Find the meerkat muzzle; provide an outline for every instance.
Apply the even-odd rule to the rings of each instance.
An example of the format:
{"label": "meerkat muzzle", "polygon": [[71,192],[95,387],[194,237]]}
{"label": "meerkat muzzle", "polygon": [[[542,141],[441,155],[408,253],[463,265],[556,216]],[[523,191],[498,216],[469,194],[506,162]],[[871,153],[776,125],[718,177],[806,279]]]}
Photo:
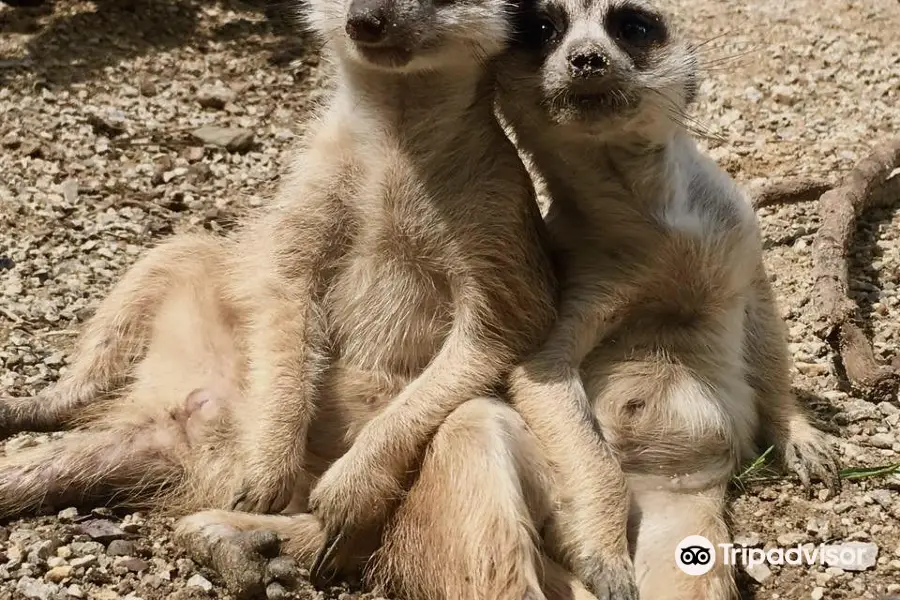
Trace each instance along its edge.
{"label": "meerkat muzzle", "polygon": [[610,64],[609,57],[601,50],[595,47],[584,47],[573,50],[568,56],[568,70],[570,75],[575,78],[591,78],[605,76],[609,70]]}
{"label": "meerkat muzzle", "polygon": [[387,31],[388,17],[386,3],[382,0],[353,0],[349,8],[345,29],[347,34],[354,42],[366,44],[379,44],[385,41]]}

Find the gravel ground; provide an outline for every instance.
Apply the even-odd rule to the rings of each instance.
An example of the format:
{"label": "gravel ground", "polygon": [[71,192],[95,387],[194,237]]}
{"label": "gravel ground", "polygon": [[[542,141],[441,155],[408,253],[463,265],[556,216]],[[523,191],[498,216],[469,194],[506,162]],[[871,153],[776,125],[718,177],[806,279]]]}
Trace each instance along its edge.
{"label": "gravel ground", "polygon": [[[238,214],[260,204],[272,190],[305,113],[322,96],[326,78],[311,44],[250,5],[172,0],[60,0],[50,8],[16,10],[0,5],[0,335],[0,390],[13,394],[33,393],[58,377],[76,329],[121,273],[148,246],[171,233],[200,228],[226,230]],[[712,156],[744,183],[802,176],[834,182],[875,144],[900,131],[900,11],[896,0],[761,0],[745,4],[691,0],[674,0],[679,18],[693,39],[703,40],[702,61],[708,70],[695,116]],[[197,567],[173,546],[167,520],[102,510],[78,515],[72,508],[57,515],[0,524],[0,599],[227,598],[214,574]],[[741,574],[746,598],[900,598],[900,473],[852,482],[836,498],[821,490],[809,499],[790,480],[748,485],[732,502],[734,530],[744,543],[760,548],[823,542],[865,550],[861,565],[757,567]],[[831,349],[816,337],[808,294],[811,287],[811,242],[818,226],[815,203],[761,209],[767,262],[789,325],[797,388],[840,437],[840,454],[847,468],[900,462],[900,409],[896,401],[874,405],[853,394],[840,379]],[[883,210],[866,216],[854,246],[854,287],[882,359],[893,359],[900,337],[900,213]],[[340,588],[325,593],[302,590],[299,598],[369,598]],[[7,442],[5,452],[47,440],[48,436],[22,435]]]}

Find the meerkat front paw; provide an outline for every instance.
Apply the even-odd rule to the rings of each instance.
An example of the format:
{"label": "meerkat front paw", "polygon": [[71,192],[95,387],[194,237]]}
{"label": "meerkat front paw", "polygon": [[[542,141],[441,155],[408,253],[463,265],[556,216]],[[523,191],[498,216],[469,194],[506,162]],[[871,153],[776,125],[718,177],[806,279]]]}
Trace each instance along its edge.
{"label": "meerkat front paw", "polygon": [[638,590],[632,561],[628,556],[605,559],[598,558],[582,561],[580,565],[576,565],[575,573],[598,600],[638,600]]}
{"label": "meerkat front paw", "polygon": [[230,508],[235,511],[268,514],[281,512],[288,506],[294,494],[297,478],[284,474],[280,475],[276,474],[265,477],[258,477],[253,474],[263,471],[250,469],[242,483],[233,497]]}
{"label": "meerkat front paw", "polygon": [[354,537],[357,532],[373,530],[383,523],[392,504],[401,494],[400,483],[389,471],[386,466],[351,449],[325,472],[310,494],[309,511],[322,521],[325,534],[325,540],[310,570],[310,579],[316,586],[323,586],[336,574],[340,572],[339,557],[345,555],[344,548]]}
{"label": "meerkat front paw", "polygon": [[[573,574],[600,600],[637,600],[638,596],[636,580],[627,537],[629,512],[628,505],[629,496],[617,493],[617,489],[624,492],[624,480],[618,486],[608,485],[605,491],[610,492],[600,503],[579,501],[577,496],[561,502],[548,524],[545,534],[550,546],[567,558],[566,563]],[[612,476],[607,483],[614,480]]]}
{"label": "meerkat front paw", "polygon": [[840,466],[830,442],[825,434],[803,419],[797,419],[792,425],[790,434],[780,449],[784,466],[798,476],[804,488],[810,489],[812,480],[822,481],[833,493],[839,491],[841,487]]}

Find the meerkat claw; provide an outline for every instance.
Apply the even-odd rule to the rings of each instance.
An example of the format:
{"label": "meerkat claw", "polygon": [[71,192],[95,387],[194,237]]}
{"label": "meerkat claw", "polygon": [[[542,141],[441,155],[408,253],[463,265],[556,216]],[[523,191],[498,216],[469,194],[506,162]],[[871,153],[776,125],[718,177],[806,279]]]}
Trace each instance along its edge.
{"label": "meerkat claw", "polygon": [[805,445],[790,444],[786,449],[784,456],[784,463],[799,479],[802,486],[808,493],[812,494],[812,480],[820,481],[833,493],[838,493],[842,486],[839,463],[835,457],[830,451]]}
{"label": "meerkat claw", "polygon": [[585,584],[598,600],[638,600],[638,591],[633,567],[629,561],[621,561],[609,562],[603,561],[602,567],[591,569],[592,573],[586,577]]}
{"label": "meerkat claw", "polygon": [[830,476],[828,479],[828,486],[833,495],[839,493],[842,489],[842,479],[840,466],[836,459],[832,459],[831,471]]}
{"label": "meerkat claw", "polygon": [[795,461],[792,465],[794,473],[799,477],[801,485],[805,490],[810,491],[812,484],[808,469],[806,467],[801,461]]}
{"label": "meerkat claw", "polygon": [[821,462],[814,465],[814,472],[817,478],[822,481],[828,490],[834,495],[840,492],[842,488],[842,482],[839,463],[833,455],[826,454]]}
{"label": "meerkat claw", "polygon": [[334,562],[335,557],[344,539],[344,533],[340,531],[335,534],[329,533],[323,545],[317,555],[310,569],[310,581],[318,588],[324,587],[328,585],[334,577],[336,570]]}
{"label": "meerkat claw", "polygon": [[239,507],[246,501],[248,493],[245,487],[235,495],[230,503],[229,510],[235,511],[239,511]]}

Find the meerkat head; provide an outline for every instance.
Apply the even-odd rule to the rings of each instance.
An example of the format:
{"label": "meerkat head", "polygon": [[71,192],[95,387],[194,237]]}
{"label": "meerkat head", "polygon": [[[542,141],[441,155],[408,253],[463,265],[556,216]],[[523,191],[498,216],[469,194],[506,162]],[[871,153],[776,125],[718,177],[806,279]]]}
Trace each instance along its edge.
{"label": "meerkat head", "polygon": [[341,58],[367,68],[399,72],[416,72],[482,63],[503,50],[512,34],[515,9],[512,0],[309,0],[307,19],[313,30],[330,42]]}
{"label": "meerkat head", "polygon": [[502,107],[507,116],[564,128],[574,134],[613,139],[635,134],[651,140],[666,136],[682,119],[687,105],[694,99],[696,84],[696,60],[690,46],[678,40],[668,20],[650,0],[534,0],[520,14],[515,42],[499,68]]}

